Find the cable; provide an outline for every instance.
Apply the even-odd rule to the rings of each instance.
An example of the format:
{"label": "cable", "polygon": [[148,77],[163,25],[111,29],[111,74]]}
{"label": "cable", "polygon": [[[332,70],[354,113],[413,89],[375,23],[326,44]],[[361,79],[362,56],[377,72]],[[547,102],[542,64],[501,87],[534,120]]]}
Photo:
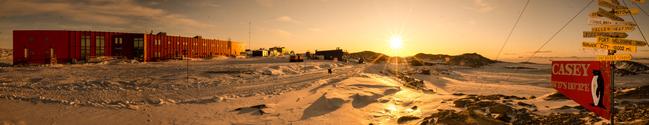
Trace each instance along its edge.
{"label": "cable", "polygon": [[[643,9],[642,8],[638,3],[634,3],[634,5],[640,9],[646,16],[649,16],[649,13],[648,13]],[[625,4],[626,6],[626,3]]]}
{"label": "cable", "polygon": [[[595,0],[592,0],[585,6],[576,14],[567,22],[556,32],[546,41],[535,51],[533,53],[525,62],[529,62],[535,55],[551,41],[566,27],[579,15],[591,5]],[[510,74],[506,79],[505,81],[508,81],[511,76]],[[518,70],[518,68],[516,68],[513,73],[516,73]]]}
{"label": "cable", "polygon": [[496,61],[498,60],[501,53],[504,48],[508,42],[510,38],[513,33],[513,32],[517,26],[520,20],[528,5],[530,1],[531,0],[527,0],[526,3],[525,3],[523,8],[516,20],[515,23],[511,29],[505,40],[503,44],[498,52],[498,53],[495,59]]}
{"label": "cable", "polygon": [[586,9],[595,1],[593,0],[592,0],[585,6],[575,15],[565,24],[556,32],[546,41],[535,51],[533,53],[527,60],[526,62],[528,62],[543,48],[551,41],[566,27],[579,15]]}
{"label": "cable", "polygon": [[[637,28],[645,42],[647,42],[647,40],[639,24],[639,22],[638,24],[636,20],[634,15],[633,17],[633,15],[630,11],[629,9],[629,14],[636,25]],[[624,6],[628,6],[626,2],[626,1],[621,2],[626,5]],[[641,9],[639,6],[637,7],[640,8]],[[635,5],[637,6],[637,4]],[[647,14],[646,12],[645,14]],[[644,10],[643,11],[644,13]]]}

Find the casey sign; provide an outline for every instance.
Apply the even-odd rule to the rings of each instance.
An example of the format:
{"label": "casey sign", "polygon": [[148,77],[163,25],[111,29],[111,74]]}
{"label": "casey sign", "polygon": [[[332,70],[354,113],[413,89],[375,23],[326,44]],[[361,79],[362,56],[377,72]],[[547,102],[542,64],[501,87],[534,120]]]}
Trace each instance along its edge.
{"label": "casey sign", "polygon": [[610,89],[611,81],[610,76],[611,72],[609,63],[598,61],[552,61],[552,70],[551,83],[554,88],[562,94],[576,102],[586,109],[591,111],[604,118],[610,119]]}

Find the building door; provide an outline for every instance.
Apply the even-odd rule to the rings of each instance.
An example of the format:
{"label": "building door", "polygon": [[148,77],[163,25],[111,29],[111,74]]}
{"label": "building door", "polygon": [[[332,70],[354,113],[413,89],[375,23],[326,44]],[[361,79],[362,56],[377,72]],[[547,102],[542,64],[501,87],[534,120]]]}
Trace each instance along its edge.
{"label": "building door", "polygon": [[144,39],[142,38],[134,38],[133,43],[134,48],[133,53],[135,59],[144,59]]}
{"label": "building door", "polygon": [[112,51],[112,55],[117,58],[124,58],[122,57],[126,55],[123,54],[124,49],[123,42],[123,38],[119,37],[115,37],[113,43],[112,47],[113,47]]}

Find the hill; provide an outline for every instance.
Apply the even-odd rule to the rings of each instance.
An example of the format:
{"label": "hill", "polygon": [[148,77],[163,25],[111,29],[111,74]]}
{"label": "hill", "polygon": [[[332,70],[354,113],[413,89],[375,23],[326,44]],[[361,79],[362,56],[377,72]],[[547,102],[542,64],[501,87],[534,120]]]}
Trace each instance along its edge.
{"label": "hill", "polygon": [[378,60],[375,62],[380,62],[385,61],[389,58],[391,57],[384,54],[371,51],[360,51],[362,52],[350,53],[345,56],[348,56],[349,58],[362,59],[366,60],[368,62],[375,60]]}

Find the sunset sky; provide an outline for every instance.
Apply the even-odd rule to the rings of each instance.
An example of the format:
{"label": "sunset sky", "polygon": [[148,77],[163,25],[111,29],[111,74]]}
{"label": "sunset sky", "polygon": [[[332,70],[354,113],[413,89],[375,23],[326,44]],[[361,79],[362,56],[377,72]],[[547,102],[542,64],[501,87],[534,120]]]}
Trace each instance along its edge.
{"label": "sunset sky", "polygon": [[[367,50],[382,52],[390,55],[409,56],[418,53],[446,54],[479,53],[490,58],[495,58],[508,33],[525,2],[524,0],[189,0],[90,0],[86,1],[66,0],[0,0],[0,48],[12,48],[11,30],[28,29],[53,29],[131,32],[166,32],[173,35],[191,36],[198,35],[209,38],[230,39],[248,44],[249,22],[252,22],[252,48],[266,48],[274,46],[284,46],[299,52],[340,48],[352,52]],[[590,0],[531,0],[531,1],[518,26],[502,53],[501,58],[516,58],[529,56]],[[581,42],[595,40],[581,38],[582,31],[590,30],[587,14],[597,9],[595,2],[542,50],[536,56],[594,56],[605,52],[581,48]],[[635,16],[646,35],[649,31],[649,17],[643,12]],[[399,49],[391,49],[389,41],[393,36],[401,36],[404,45]],[[649,47],[639,47],[635,57],[649,57]],[[643,40],[637,29],[629,34],[631,39]],[[649,10],[649,2],[641,5],[644,10]],[[630,21],[631,17],[622,17]]]}

